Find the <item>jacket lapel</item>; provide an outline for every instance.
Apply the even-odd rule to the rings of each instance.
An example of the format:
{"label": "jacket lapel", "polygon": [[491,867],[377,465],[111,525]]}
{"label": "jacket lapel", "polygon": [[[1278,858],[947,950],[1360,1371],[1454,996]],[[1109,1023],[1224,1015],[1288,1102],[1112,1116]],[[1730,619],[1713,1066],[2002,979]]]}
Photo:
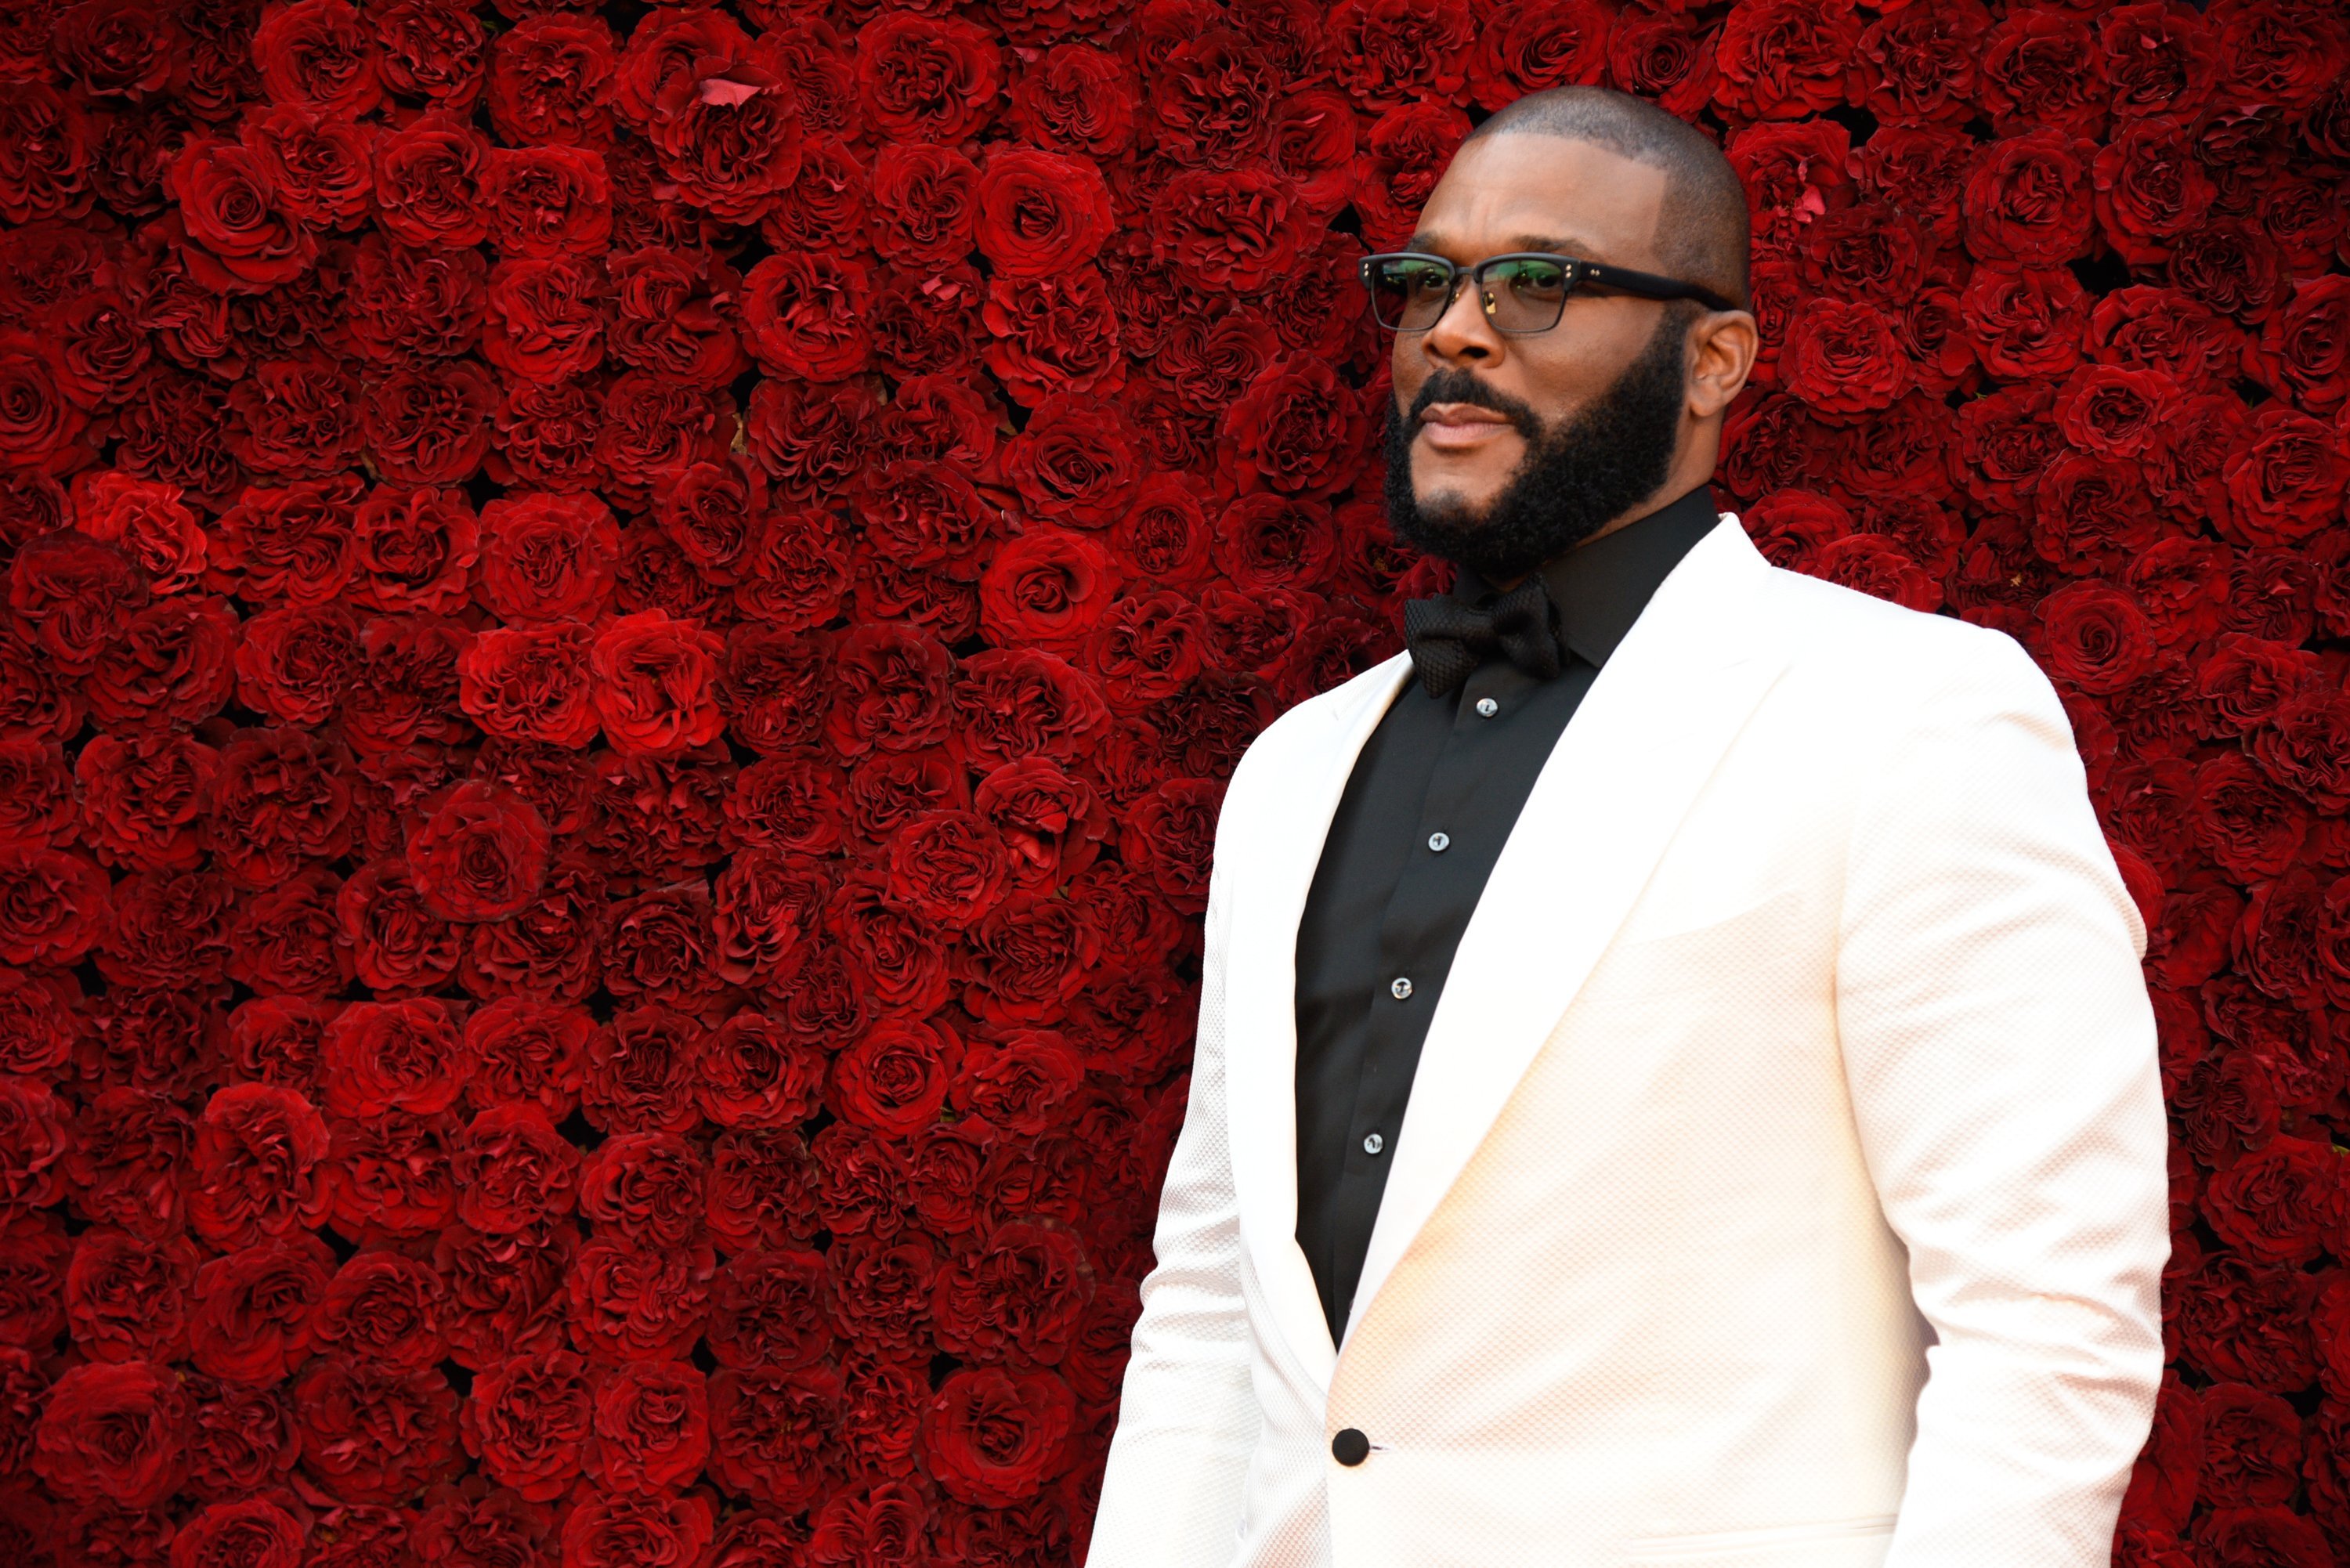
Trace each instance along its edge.
{"label": "jacket lapel", "polygon": [[[1423,1048],[1347,1327],[1350,1331],[1470,1158],[1630,909],[1697,794],[1789,659],[1755,614],[1768,564],[1728,513],[1670,573],[1595,681],[1540,774],[1463,935]],[[1268,1137],[1261,1183],[1274,1182],[1273,1159],[1287,1160],[1288,1225],[1295,1226],[1294,1126],[1285,1126],[1276,1149]],[[1295,1121],[1288,1065],[1281,1085],[1263,1085],[1264,1099]],[[1304,888],[1285,914],[1284,979]],[[1283,1016],[1294,1062],[1294,1011],[1284,996]],[[1305,837],[1317,852],[1336,791],[1319,826]]]}
{"label": "jacket lapel", "polygon": [[1264,761],[1264,780],[1244,836],[1235,840],[1239,864],[1220,864],[1220,873],[1235,878],[1225,961],[1228,1122],[1242,1234],[1271,1311],[1303,1370],[1326,1392],[1336,1355],[1309,1265],[1295,1239],[1296,1211],[1295,959],[1297,929],[1329,827],[1357,756],[1414,667],[1402,653],[1357,676],[1289,735],[1267,735],[1281,743]]}

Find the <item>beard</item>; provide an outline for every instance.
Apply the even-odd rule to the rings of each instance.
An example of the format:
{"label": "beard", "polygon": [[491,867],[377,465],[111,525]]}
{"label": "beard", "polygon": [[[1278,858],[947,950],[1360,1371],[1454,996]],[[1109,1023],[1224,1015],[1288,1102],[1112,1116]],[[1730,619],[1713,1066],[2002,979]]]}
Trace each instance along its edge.
{"label": "beard", "polygon": [[[1555,430],[1545,430],[1531,407],[1479,381],[1463,369],[1439,368],[1420,388],[1408,419],[1389,401],[1386,431],[1385,502],[1391,528],[1399,539],[1497,583],[1523,577],[1654,493],[1669,477],[1685,392],[1682,348],[1687,314],[1669,306],[1645,349],[1597,400]],[[1482,513],[1447,491],[1422,504],[1414,493],[1409,452],[1421,410],[1439,401],[1486,407],[1504,416],[1526,441],[1526,452]]]}

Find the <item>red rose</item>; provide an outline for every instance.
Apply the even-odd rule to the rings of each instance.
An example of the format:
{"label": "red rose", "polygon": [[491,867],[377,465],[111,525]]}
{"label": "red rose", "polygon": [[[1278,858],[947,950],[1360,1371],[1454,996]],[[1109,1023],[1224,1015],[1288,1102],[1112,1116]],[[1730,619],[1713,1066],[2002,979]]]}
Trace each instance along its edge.
{"label": "red rose", "polygon": [[312,227],[349,227],[367,214],[373,184],[372,154],[378,129],[296,104],[284,103],[245,121],[239,133],[242,145],[259,159],[280,209],[289,216]]}
{"label": "red rose", "polygon": [[2171,253],[2170,239],[2196,226],[2217,195],[2217,187],[2196,157],[2193,140],[2178,125],[2163,119],[2127,121],[2094,157],[2097,221],[2122,256],[2135,265],[2148,266],[2167,259]]}
{"label": "red rose", "polygon": [[1831,300],[1815,300],[1791,324],[1779,365],[1786,388],[1823,418],[1840,424],[1893,403],[1908,389],[1914,372],[1898,341],[1891,319],[1872,304]]}
{"label": "red rose", "polygon": [[596,688],[592,663],[593,634],[578,622],[495,627],[475,637],[460,658],[461,701],[465,712],[488,734],[570,747],[584,747],[597,733],[600,722],[594,701]]}
{"label": "red rose", "polygon": [[2087,313],[2087,296],[2067,270],[2017,270],[2001,263],[1987,263],[1976,268],[1961,296],[1961,317],[1986,369],[1998,377],[2023,379],[2061,374],[2079,360]]}
{"label": "red rose", "polygon": [[560,1136],[542,1107],[511,1103],[494,1106],[477,1115],[455,1146],[452,1171],[459,1189],[458,1216],[463,1222],[484,1233],[507,1234],[525,1231],[568,1212],[574,1200],[579,1152]]}
{"label": "red rose", "polygon": [[825,1313],[828,1297],[827,1254],[794,1250],[738,1251],[719,1272],[706,1339],[712,1354],[721,1366],[736,1367],[767,1365],[784,1367],[808,1367],[820,1362],[832,1345],[831,1325]]}
{"label": "red rose", "polygon": [[2299,1485],[2303,1425],[2299,1414],[2285,1400],[2237,1383],[2218,1383],[2200,1390],[2204,1456],[2199,1491],[2202,1497],[2220,1508],[2274,1506],[2287,1502]]}
{"label": "red rose", "polygon": [[529,382],[556,383],[595,369],[603,359],[606,325],[599,299],[602,286],[600,271],[572,256],[525,257],[501,262],[490,275],[485,301],[484,353],[506,376]]}
{"label": "red rose", "polygon": [[1112,202],[1097,165],[1091,161],[998,143],[978,182],[974,239],[996,275],[1042,277],[1096,256],[1113,228]]}
{"label": "red rose", "polygon": [[889,1136],[905,1136],[929,1124],[939,1113],[962,1057],[962,1043],[954,1033],[937,1022],[887,1021],[849,1044],[836,1057],[825,1096],[827,1107],[845,1119]]}
{"label": "red rose", "polygon": [[688,1484],[698,1477],[710,1450],[709,1409],[703,1374],[679,1361],[642,1361],[624,1364],[607,1374],[593,1397],[591,1436],[586,1452],[588,1473],[602,1485],[620,1493],[660,1494]]}
{"label": "red rose", "polygon": [[1116,412],[1093,400],[1061,394],[1044,400],[1032,412],[1024,431],[1004,446],[1000,461],[1003,473],[1035,515],[1086,529],[1098,528],[1123,516],[1143,474],[1132,431]]}
{"label": "red rose", "polygon": [[86,1364],[68,1369],[51,1389],[36,1437],[32,1459],[34,1471],[60,1496],[78,1502],[109,1501],[128,1509],[149,1509],[171,1495],[183,1477],[190,1401],[175,1373],[150,1362]]}
{"label": "red rose", "polygon": [[589,497],[542,493],[513,496],[491,503],[483,512],[484,543],[480,594],[484,606],[502,618],[528,620],[591,619],[602,610],[611,593],[613,563],[619,553],[619,533],[608,507]]}
{"label": "red rose", "polygon": [[408,864],[426,909],[440,919],[473,922],[504,919],[520,912],[536,898],[545,881],[549,856],[548,831],[536,810],[517,793],[471,781],[457,787],[432,815],[411,832],[407,845]]}
{"label": "red rose", "polygon": [[24,545],[8,568],[7,601],[25,634],[67,674],[88,674],[122,621],[146,603],[150,590],[145,574],[119,552],[74,531],[45,535]]}
{"label": "red rose", "polygon": [[475,1371],[484,1370],[512,1355],[542,1354],[560,1347],[565,1338],[564,1285],[577,1261],[577,1233],[566,1226],[552,1226],[511,1236],[485,1236],[461,1226],[443,1231],[432,1247],[434,1267],[450,1283],[451,1315],[447,1324],[452,1359]]}
{"label": "red rose", "polygon": [[714,1512],[710,1499],[698,1494],[678,1497],[589,1496],[567,1514],[561,1536],[561,1568],[622,1568],[628,1564],[702,1563],[714,1535]]}
{"label": "red rose", "polygon": [[2282,1135],[2214,1175],[2204,1194],[2203,1211],[2216,1231],[2233,1247],[2260,1262],[2288,1264],[2306,1262],[2327,1249],[2340,1245],[2350,1223],[2350,1195],[2345,1195],[2338,1157],[2324,1144]]}
{"label": "red rose", "polygon": [[2044,128],[1993,143],[1982,152],[1964,191],[1965,234],[1971,251],[1981,258],[2031,267],[2047,267],[2071,259],[2085,250],[2092,224],[2089,171],[2095,153],[2089,142],[2053,128]]}
{"label": "red rose", "polygon": [[286,724],[317,726],[333,716],[353,678],[360,654],[352,615],[338,605],[286,606],[257,615],[245,624],[235,658],[239,702],[261,714]]}
{"label": "red rose", "polygon": [[743,1011],[703,1036],[695,1091],[704,1116],[726,1127],[793,1127],[805,1120],[816,1108],[824,1068],[821,1056],[807,1044],[792,1039],[764,1014]]}
{"label": "red rose", "polygon": [[109,888],[106,875],[88,860],[63,850],[18,846],[0,850],[0,958],[11,963],[69,965],[80,960],[99,938],[109,920]]}
{"label": "red rose", "polygon": [[456,1137],[456,1117],[447,1112],[424,1115],[387,1108],[369,1121],[334,1121],[334,1157],[329,1218],[337,1231],[361,1241],[407,1241],[432,1234],[456,1218],[456,1179],[449,1169],[449,1147]]}
{"label": "red rose", "polygon": [[1717,105],[1739,119],[1789,119],[1844,102],[1846,72],[1858,45],[1861,26],[1848,0],[1766,0],[1735,9],[1725,22],[1716,44],[1716,64],[1721,79],[1715,92]]}
{"label": "red rose", "polygon": [[[1613,13],[1588,0],[1576,0],[1571,4],[1514,15],[1485,30],[1468,82],[1475,100],[1491,110],[1527,93],[1562,85],[1600,83],[1607,74]],[[1643,91],[1652,97],[1669,82],[1654,80],[1621,83],[1627,90]],[[1673,113],[1684,112],[1676,105],[1668,107]]]}
{"label": "red rose", "polygon": [[82,1109],[76,1143],[67,1158],[78,1212],[95,1222],[115,1225],[151,1240],[178,1231],[185,1210],[182,1179],[193,1139],[193,1125],[188,1114],[166,1099],[134,1087],[117,1085],[100,1090]]}
{"label": "red rose", "polygon": [[188,1324],[199,1256],[187,1240],[147,1241],[119,1231],[90,1231],[80,1236],[66,1276],[65,1306],[75,1345],[93,1361],[166,1363],[186,1357]]}
{"label": "red rose", "polygon": [[656,1004],[622,1011],[596,1031],[587,1048],[581,1106],[592,1123],[608,1131],[686,1130],[696,1117],[691,1074],[702,1029],[691,1020]]}
{"label": "red rose", "polygon": [[376,219],[389,236],[408,245],[460,248],[482,242],[488,231],[481,188],[491,150],[484,137],[445,112],[431,109],[378,142],[375,174]]}
{"label": "red rose", "polygon": [[1476,24],[1470,6],[1456,3],[1421,9],[1391,0],[1340,0],[1325,27],[1336,57],[1337,80],[1357,104],[1380,111],[1418,98],[1463,102],[1467,95],[1467,74],[1462,63],[1475,55]]}
{"label": "red rose", "polygon": [[1291,93],[1272,105],[1269,154],[1273,165],[1294,182],[1298,200],[1314,214],[1332,214],[1353,196],[1357,184],[1357,147],[1359,127],[1351,99],[1336,89],[1322,86]]}
{"label": "red rose", "polygon": [[1001,647],[1035,644],[1071,652],[1091,631],[1117,590],[1118,581],[1107,551],[1086,536],[1059,530],[1035,529],[1004,545],[990,563],[981,585],[981,619],[987,635]]}
{"label": "red rose", "polygon": [[486,1106],[536,1104],[553,1120],[567,1116],[576,1102],[584,1051],[595,1023],[583,1008],[510,994],[476,1008],[465,1022],[466,1042],[478,1064],[469,1093],[475,1103]]}
{"label": "red rose", "polygon": [[291,282],[313,263],[317,244],[310,231],[280,211],[266,161],[243,146],[202,137],[192,140],[171,163],[164,181],[185,240],[181,253],[193,275],[205,286],[231,293],[255,293]]}
{"label": "red rose", "polygon": [[939,1482],[950,1494],[976,1506],[1001,1508],[1035,1495],[1066,1463],[1066,1444],[1075,1423],[1075,1400],[1066,1382],[1047,1372],[1014,1376],[996,1367],[967,1368],[951,1374],[923,1410],[923,1450]]}
{"label": "red rose", "polygon": [[1320,499],[1334,495],[1350,483],[1368,438],[1369,426],[1359,394],[1342,383],[1326,363],[1307,358],[1278,359],[1259,373],[1223,414],[1220,458],[1230,466],[1243,489],[1265,487],[1281,493]]}
{"label": "red rose", "polygon": [[397,1002],[357,1002],[346,1006],[328,1030],[324,1053],[326,1110],[338,1117],[372,1118],[393,1107],[422,1116],[442,1111],[454,1103],[473,1066],[456,1018],[445,1003],[428,997]]}
{"label": "red rose", "polygon": [[2293,545],[2340,519],[2350,485],[2350,437],[2293,410],[2272,403],[2254,411],[2242,441],[2227,458],[2224,472],[2229,508],[2217,521],[2230,541],[2251,546]]}
{"label": "red rose", "polygon": [[445,1286],[428,1263],[396,1251],[369,1248],[345,1262],[329,1282],[311,1324],[314,1344],[321,1354],[343,1355],[395,1371],[412,1372],[439,1364],[448,1353],[440,1321],[443,1314]]}
{"label": "red rose", "polygon": [[2115,112],[2123,117],[2191,115],[2199,111],[2216,82],[2219,44],[2200,16],[2174,12],[2158,0],[2145,0],[2109,10],[2100,18],[2099,36],[2105,57],[2105,73],[2112,83]]}
{"label": "red rose", "polygon": [[593,1410],[593,1397],[587,1363],[568,1351],[556,1351],[511,1359],[484,1371],[475,1381],[463,1413],[465,1448],[481,1460],[485,1473],[498,1485],[513,1488],[530,1502],[553,1502],[566,1493],[583,1469]]}
{"label": "red rose", "polygon": [[375,42],[360,15],[344,0],[296,0],[273,11],[255,32],[253,52],[265,89],[274,100],[296,104],[317,112],[355,118],[373,109],[381,99],[381,83],[375,67]]}
{"label": "red rose", "polygon": [[941,1347],[971,1360],[1006,1363],[1016,1367],[1049,1366],[1061,1359],[1093,1290],[1093,1272],[1077,1241],[1065,1230],[1024,1220],[1001,1223],[941,1268],[932,1292],[932,1307]]}
{"label": "red rose", "polygon": [[843,1394],[839,1375],[827,1366],[800,1368],[762,1367],[723,1368],[710,1378],[709,1392],[713,1443],[710,1471],[717,1480],[731,1490],[784,1510],[799,1510],[816,1499],[827,1478],[829,1437]]}
{"label": "red rose", "polygon": [[2219,1508],[2205,1516],[2196,1536],[2200,1551],[2198,1560],[2222,1568],[2322,1568],[2333,1560],[2333,1553],[2316,1523],[2281,1506],[2249,1508]]}
{"label": "red rose", "polygon": [[745,279],[743,310],[744,335],[752,354],[772,374],[819,380],[841,380],[864,369],[870,352],[870,338],[861,317],[872,294],[872,280],[861,263],[817,251],[771,254],[754,265]]}
{"label": "red rose", "polygon": [[135,478],[117,471],[85,471],[76,476],[76,500],[81,513],[75,526],[88,535],[122,551],[147,573],[151,590],[158,597],[185,592],[202,580],[209,545],[194,513],[184,503],[185,493],[180,486]]}
{"label": "red rose", "polygon": [[341,594],[353,570],[353,524],[362,488],[354,477],[343,474],[322,479],[297,481],[282,488],[250,486],[220,519],[205,583],[213,591],[236,594],[251,604],[283,599],[302,603],[323,603]]}
{"label": "red rose", "polygon": [[198,1234],[217,1246],[247,1246],[267,1238],[282,1238],[322,1220],[331,1198],[322,1168],[329,1145],[326,1125],[307,1100],[293,1091],[269,1085],[244,1084],[224,1088],[212,1096],[196,1126],[189,1220]]}
{"label": "red rose", "polygon": [[986,29],[960,17],[936,17],[899,13],[880,16],[860,28],[854,42],[861,107],[877,130],[889,140],[953,146],[976,133],[993,111],[1003,76],[998,47]]}
{"label": "red rose", "polygon": [[357,348],[373,360],[385,361],[414,355],[437,357],[467,352],[474,347],[481,330],[487,265],[477,250],[412,247],[369,233],[350,257],[347,328]]}
{"label": "red rose", "polygon": [[[987,299],[980,307],[980,322],[990,336],[983,358],[1015,401],[1034,408],[1055,392],[1112,392],[1126,380],[1126,361],[1118,353],[1118,322],[1099,269],[1078,265],[1055,277],[997,277],[987,285]],[[1244,195],[1227,192],[1236,206],[1225,215],[1244,231],[1226,239],[1187,231],[1177,242],[1224,271],[1230,265],[1214,257],[1218,248],[1246,247],[1271,235],[1293,239],[1302,226],[1294,217],[1246,210]],[[1264,216],[1270,231],[1250,224],[1250,216]],[[1203,208],[1213,202],[1203,194]]]}
{"label": "red rose", "polygon": [[1307,215],[1286,181],[1268,168],[1258,166],[1224,171],[1188,170],[1173,177],[1151,215],[1153,259],[1178,267],[1212,288],[1243,291],[1262,287],[1297,263],[1306,242]]}
{"label": "red rose", "polygon": [[2090,693],[2109,694],[2126,687],[2154,667],[2158,653],[2152,627],[2131,596],[2101,580],[2088,579],[2070,583],[2042,602],[2038,612],[2047,630],[2050,672]]}
{"label": "red rose", "polygon": [[485,96],[492,122],[504,140],[531,144],[598,145],[608,138],[611,118],[608,97],[617,64],[613,36],[599,16],[546,13],[528,16],[497,36],[489,64]]}
{"label": "red rose", "polygon": [[468,480],[480,466],[490,444],[489,418],[497,400],[491,380],[479,368],[466,361],[450,360],[426,367],[394,369],[368,388],[363,418],[367,452],[377,471],[392,482],[416,485],[450,485]]}
{"label": "red rose", "polygon": [[303,1438],[302,1463],[306,1473],[332,1498],[344,1502],[390,1503],[454,1474],[462,1464],[457,1397],[437,1367],[404,1372],[335,1355],[315,1359],[292,1386],[293,1404]]}
{"label": "red rose", "polygon": [[1465,115],[1450,104],[1419,101],[1392,107],[1367,130],[1355,166],[1352,199],[1362,219],[1364,237],[1371,246],[1382,249],[1399,248],[1412,233],[1419,210],[1471,129]]}
{"label": "red rose", "polygon": [[304,1530],[296,1519],[274,1502],[256,1498],[213,1503],[183,1523],[174,1536],[172,1550],[172,1568],[297,1568],[303,1560]]}
{"label": "red rose", "polygon": [[1063,42],[1045,49],[1010,84],[1006,125],[1024,140],[1051,149],[1106,158],[1123,152],[1133,138],[1138,103],[1133,82],[1121,62],[1106,52],[1080,43]]}
{"label": "red rose", "polygon": [[2012,136],[2038,125],[2053,125],[2077,135],[2095,137],[2106,127],[2108,105],[2092,17],[2055,9],[2031,9],[2012,13],[1991,28],[1981,56],[1981,95],[1997,135]]}

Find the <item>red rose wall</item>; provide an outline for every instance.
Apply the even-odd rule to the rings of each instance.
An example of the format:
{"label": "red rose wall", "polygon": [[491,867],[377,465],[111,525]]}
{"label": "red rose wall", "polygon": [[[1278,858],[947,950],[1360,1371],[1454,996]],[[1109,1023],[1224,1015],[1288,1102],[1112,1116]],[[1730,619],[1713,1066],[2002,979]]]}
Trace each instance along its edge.
{"label": "red rose wall", "polygon": [[1360,315],[1353,259],[1394,244],[1472,119],[1534,88],[1598,81],[1641,92],[1719,135],[1752,192],[1763,352],[1717,485],[1776,561],[2016,636],[2063,691],[2115,850],[2143,908],[2176,1137],[2168,1386],[2118,1542],[2131,1566],[2350,1564],[2350,27],[2329,0],[2105,5],[1787,0],[1617,8],[1592,0],[1021,0],[595,7],[454,0],[14,0],[0,8],[0,1548],[14,1564],[347,1565],[1068,1563],[1081,1557],[1191,1044],[1203,884],[1222,779],[1272,715],[1394,649],[1401,600],[1443,581],[1388,542],[1378,498],[1386,348]]}

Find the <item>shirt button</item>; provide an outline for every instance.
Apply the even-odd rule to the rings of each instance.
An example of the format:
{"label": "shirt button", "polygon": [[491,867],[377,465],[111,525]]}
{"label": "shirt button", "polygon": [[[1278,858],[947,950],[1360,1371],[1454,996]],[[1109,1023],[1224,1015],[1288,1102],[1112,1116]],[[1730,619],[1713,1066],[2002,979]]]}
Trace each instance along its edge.
{"label": "shirt button", "polygon": [[1377,1156],[1382,1152],[1384,1146],[1384,1139],[1378,1132],[1372,1132],[1364,1138],[1362,1145],[1364,1152],[1370,1156]]}
{"label": "shirt button", "polygon": [[1333,1457],[1341,1464],[1350,1468],[1360,1465],[1367,1457],[1370,1448],[1367,1435],[1356,1428],[1344,1428],[1335,1435],[1332,1443]]}
{"label": "shirt button", "polygon": [[1474,708],[1480,716],[1490,719],[1498,712],[1499,705],[1496,700],[1490,697],[1478,699]]}
{"label": "shirt button", "polygon": [[1440,853],[1447,849],[1451,841],[1448,835],[1440,831],[1430,835],[1428,840],[1428,847],[1434,852]]}
{"label": "shirt button", "polygon": [[1392,981],[1390,988],[1391,993],[1398,1000],[1408,1000],[1413,992],[1413,985],[1409,978],[1399,977]]}

